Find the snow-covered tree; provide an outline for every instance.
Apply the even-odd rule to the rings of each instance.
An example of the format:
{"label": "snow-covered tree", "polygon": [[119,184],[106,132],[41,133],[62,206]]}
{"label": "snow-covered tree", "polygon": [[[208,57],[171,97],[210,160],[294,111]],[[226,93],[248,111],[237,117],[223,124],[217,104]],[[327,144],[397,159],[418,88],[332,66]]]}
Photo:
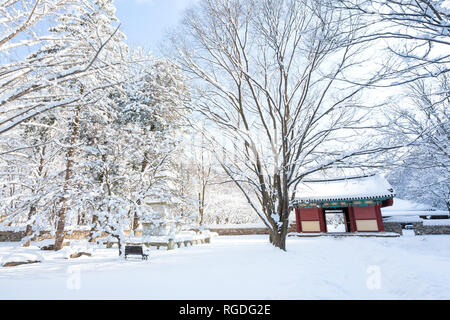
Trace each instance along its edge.
{"label": "snow-covered tree", "polygon": [[[85,155],[86,180],[91,177],[91,184],[95,186],[96,192],[91,201],[96,210],[92,212],[91,235],[92,240],[100,234],[104,232],[118,239],[120,244],[124,242],[125,230],[131,230],[131,236],[138,229],[141,219],[152,220],[152,215],[146,204],[150,200],[156,201],[161,197],[176,198],[176,192],[164,188],[167,179],[165,172],[176,171],[178,137],[177,133],[183,124],[183,116],[186,111],[184,105],[187,98],[183,77],[176,66],[166,59],[158,59],[135,52],[131,63],[127,67],[126,73],[134,76],[109,96],[110,106],[107,116],[88,121],[84,130],[87,143],[82,149]],[[113,201],[113,205],[108,204]]]}
{"label": "snow-covered tree", "polygon": [[[127,54],[127,47],[123,41],[125,36],[117,30],[117,19],[114,15],[115,9],[111,0],[98,0],[90,2],[84,2],[71,4],[71,9],[58,17],[58,25],[50,29],[51,34],[55,34],[60,41],[54,41],[49,48],[45,47],[46,56],[57,61],[61,60],[61,71],[64,75],[69,70],[79,70],[79,66],[84,65],[87,72],[83,74],[77,74],[75,78],[60,85],[62,95],[76,97],[77,101],[73,109],[68,110],[68,134],[66,142],[66,163],[64,175],[64,182],[59,203],[58,220],[56,232],[55,250],[61,249],[64,237],[64,232],[66,213],[68,206],[67,202],[73,192],[80,189],[74,182],[73,177],[74,173],[75,157],[77,153],[77,145],[81,143],[80,138],[80,128],[84,117],[90,118],[96,113],[101,114],[108,106],[108,99],[104,98],[110,93],[107,89],[119,84],[124,80],[120,66],[125,63],[124,59]],[[100,52],[98,47],[102,47]]]}
{"label": "snow-covered tree", "polygon": [[[185,105],[188,98],[183,76],[177,65],[166,59],[156,59],[137,50],[130,50],[124,42],[125,37],[118,29],[119,25],[112,0],[88,0],[84,1],[66,0],[35,0],[32,5],[23,1],[10,1],[0,5],[0,11],[6,14],[2,22],[5,27],[0,49],[2,60],[0,76],[0,93],[4,99],[0,101],[0,167],[2,224],[26,225],[27,241],[44,229],[55,236],[55,250],[61,249],[65,235],[70,228],[79,225],[88,225],[91,229],[91,240],[105,233],[119,241],[121,249],[128,231],[135,232],[142,218],[152,214],[146,210],[145,203],[148,199],[163,196],[183,197],[181,188],[176,184],[173,192],[163,188],[164,172],[173,169],[177,177],[179,132],[184,127]],[[7,53],[20,46],[28,46],[30,50],[18,51],[8,60]]]}
{"label": "snow-covered tree", "polygon": [[207,144],[207,140],[202,132],[199,134],[191,133],[191,138],[189,142],[189,148],[185,163],[186,176],[186,180],[189,184],[189,192],[192,208],[198,217],[197,221],[200,226],[203,226],[205,222],[205,215],[208,205],[207,201],[210,185],[214,179],[215,173],[214,167],[215,165],[213,153],[209,149],[211,148]]}
{"label": "snow-covered tree", "polygon": [[[58,189],[58,170],[53,170],[61,165],[60,157],[62,148],[58,143],[58,135],[62,132],[54,125],[57,125],[55,115],[48,114],[22,123],[22,130],[2,136],[1,150],[9,150],[0,156],[1,170],[0,178],[4,186],[0,192],[2,213],[6,213],[6,220],[2,223],[15,225],[26,224],[24,243],[28,244],[31,237],[42,231],[48,231],[48,226],[54,224],[54,204]],[[8,190],[12,191],[9,195]]]}
{"label": "snow-covered tree", "polygon": [[416,199],[444,209],[450,210],[450,158],[449,149],[450,127],[450,118],[448,108],[450,104],[450,83],[446,74],[436,79],[426,79],[418,80],[408,85],[407,95],[401,104],[389,108],[387,115],[391,120],[391,125],[386,128],[385,134],[407,143],[407,147],[397,152],[398,156],[393,158],[391,178],[399,196],[411,200]]}
{"label": "snow-covered tree", "polygon": [[389,77],[386,77],[386,86],[397,85],[411,82],[417,79],[432,78],[444,74],[449,73],[450,69],[450,21],[450,3],[446,0],[345,0],[329,1],[332,7],[349,11],[352,15],[357,16],[361,28],[368,31],[360,34],[357,41],[364,42],[372,42],[381,39],[385,40],[388,52],[393,53],[389,58]]}
{"label": "snow-covered tree", "polygon": [[[372,145],[372,139],[361,139],[362,128],[367,132],[370,125],[362,125],[375,105],[364,105],[356,99],[365,85],[346,85],[343,80],[351,78],[358,63],[364,46],[353,42],[359,31],[346,11],[330,9],[326,1],[300,1],[288,0],[266,1],[234,0],[203,0],[189,11],[178,34],[174,34],[173,41],[179,55],[179,63],[191,79],[194,87],[193,102],[195,109],[206,118],[208,140],[217,147],[216,158],[228,175],[241,190],[254,210],[269,229],[271,243],[282,249],[286,248],[285,240],[289,223],[289,205],[295,194],[296,185],[310,174],[340,164],[353,157],[383,150],[385,145]],[[366,84],[374,82],[378,75],[374,75]]]}
{"label": "snow-covered tree", "polygon": [[390,103],[385,115],[391,122],[383,136],[384,140],[394,140],[406,146],[384,159],[385,166],[392,169],[391,178],[400,195],[405,198],[421,200],[442,208],[448,208],[448,166],[449,162],[448,145],[448,125],[449,86],[448,82],[450,67],[450,2],[445,0],[385,0],[381,1],[371,0],[339,0],[330,2],[331,7],[342,8],[358,18],[360,28],[367,31],[358,36],[357,41],[372,43],[387,52],[385,61],[386,71],[385,81],[376,85],[393,88],[401,93],[401,102]]}
{"label": "snow-covered tree", "polygon": [[[117,26],[109,23],[116,19],[107,18],[115,12],[111,1],[84,1],[36,0],[32,6],[26,1],[5,1],[1,9],[5,15],[4,26],[4,38],[0,42],[0,53],[4,62],[0,68],[0,134],[5,133],[25,121],[50,110],[65,107],[72,107],[82,104],[105,85],[97,86],[86,86],[82,89],[69,91],[65,90],[70,86],[74,87],[79,78],[101,74],[102,70],[111,68],[115,64],[108,60],[111,56],[104,52],[109,47],[113,47],[112,40],[121,38]],[[27,51],[37,49],[37,53],[25,56]],[[49,25],[48,32],[40,31]]]}

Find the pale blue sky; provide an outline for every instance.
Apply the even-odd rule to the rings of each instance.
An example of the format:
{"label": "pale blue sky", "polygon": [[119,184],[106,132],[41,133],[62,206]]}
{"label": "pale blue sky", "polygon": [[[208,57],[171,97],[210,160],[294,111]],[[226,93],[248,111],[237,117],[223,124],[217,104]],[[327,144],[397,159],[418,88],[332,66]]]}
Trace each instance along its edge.
{"label": "pale blue sky", "polygon": [[128,44],[135,46],[139,46],[156,52],[160,44],[164,39],[165,32],[176,26],[182,18],[184,10],[196,0],[115,0],[115,5],[117,9],[116,14],[122,24],[121,29],[127,36]]}

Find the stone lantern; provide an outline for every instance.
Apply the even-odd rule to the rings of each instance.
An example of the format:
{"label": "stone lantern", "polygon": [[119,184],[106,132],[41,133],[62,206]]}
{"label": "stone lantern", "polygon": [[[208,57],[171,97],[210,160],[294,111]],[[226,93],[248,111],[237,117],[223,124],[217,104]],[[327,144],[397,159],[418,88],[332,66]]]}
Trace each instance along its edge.
{"label": "stone lantern", "polygon": [[146,216],[141,220],[143,236],[166,236],[176,234],[182,226],[175,220],[176,200],[175,194],[177,187],[175,181],[176,176],[171,170],[162,170],[157,177],[157,182],[155,188],[155,194],[147,197],[144,201],[145,205]]}
{"label": "stone lantern", "polygon": [[163,236],[170,235],[174,231],[173,224],[173,206],[170,202],[162,201],[158,201],[154,202],[149,202],[145,204],[150,214],[150,218],[142,221],[143,232],[143,236]]}

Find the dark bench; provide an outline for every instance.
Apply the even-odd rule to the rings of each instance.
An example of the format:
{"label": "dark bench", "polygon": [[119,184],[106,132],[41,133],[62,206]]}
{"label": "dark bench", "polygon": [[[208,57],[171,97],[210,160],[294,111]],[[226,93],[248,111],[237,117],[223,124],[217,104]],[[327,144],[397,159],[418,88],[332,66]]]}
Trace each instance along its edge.
{"label": "dark bench", "polygon": [[143,253],[143,251],[142,246],[127,246],[129,245],[125,246],[125,259],[126,259],[128,255],[140,255],[142,256],[142,260],[146,260],[148,259],[148,255]]}

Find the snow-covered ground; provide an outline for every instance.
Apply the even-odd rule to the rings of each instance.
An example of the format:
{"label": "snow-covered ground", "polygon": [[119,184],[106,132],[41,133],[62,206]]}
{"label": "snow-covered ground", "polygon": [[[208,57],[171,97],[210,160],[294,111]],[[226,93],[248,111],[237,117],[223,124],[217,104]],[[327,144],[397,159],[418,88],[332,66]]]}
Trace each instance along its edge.
{"label": "snow-covered ground", "polygon": [[0,299],[249,299],[450,299],[450,236],[444,235],[416,236],[405,236],[397,238],[361,238],[357,237],[341,238],[289,238],[287,253],[271,247],[266,236],[223,236],[212,239],[212,243],[166,251],[152,250],[148,262],[131,258],[127,261],[117,260],[117,249],[99,249],[93,252],[93,256],[67,260],[62,253],[38,251],[36,247],[21,248],[15,243],[0,243],[0,257],[5,261],[9,256],[34,255],[43,259],[43,263],[0,268]]}

